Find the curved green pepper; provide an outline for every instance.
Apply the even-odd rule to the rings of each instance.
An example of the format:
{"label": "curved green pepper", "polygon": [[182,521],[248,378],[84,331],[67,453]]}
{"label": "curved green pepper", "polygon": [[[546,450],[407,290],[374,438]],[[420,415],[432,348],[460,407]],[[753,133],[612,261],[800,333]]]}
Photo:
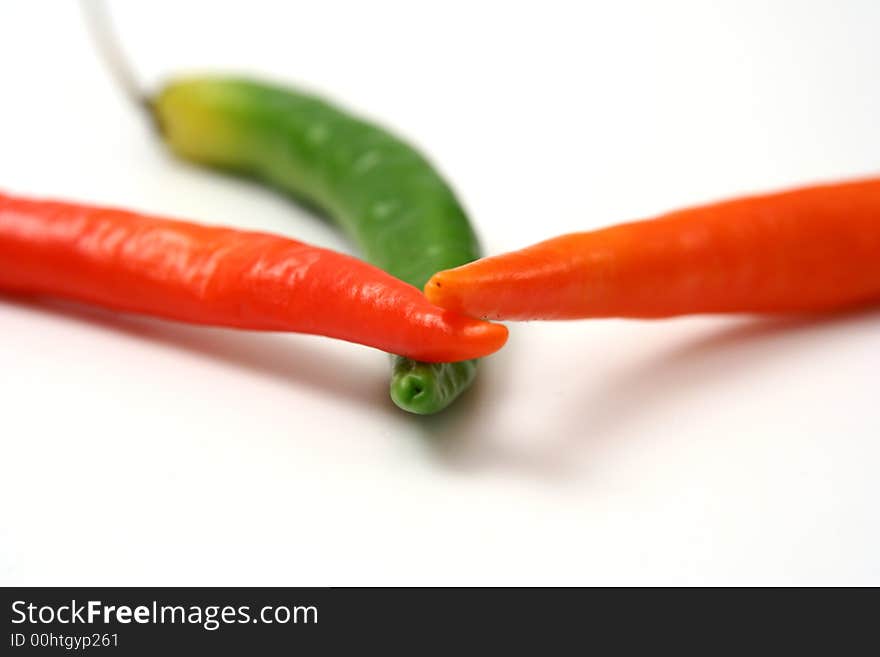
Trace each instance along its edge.
{"label": "curved green pepper", "polygon": [[[420,289],[435,272],[467,263],[480,257],[478,241],[455,194],[425,158],[413,148],[381,128],[350,115],[314,96],[245,79],[201,77],[176,81],[163,88],[151,105],[164,140],[178,156],[198,163],[253,176],[326,213],[356,241],[370,262]],[[430,364],[394,357],[390,390],[393,401],[402,409],[426,415],[444,409],[475,380],[476,362]]]}

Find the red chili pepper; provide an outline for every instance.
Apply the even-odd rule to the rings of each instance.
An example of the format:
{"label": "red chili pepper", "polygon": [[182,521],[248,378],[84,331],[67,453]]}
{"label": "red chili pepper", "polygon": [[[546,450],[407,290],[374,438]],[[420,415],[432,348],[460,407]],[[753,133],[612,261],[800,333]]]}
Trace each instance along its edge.
{"label": "red chili pepper", "polygon": [[595,231],[561,236],[518,251],[484,259],[434,275],[424,290],[430,301],[449,309],[491,319],[527,320],[602,317],[658,318],[684,314],[748,312],[772,313],[824,311],[880,301],[880,179],[812,186],[780,193],[749,197],[673,212],[659,218],[615,226]]}
{"label": "red chili pepper", "polygon": [[10,197],[0,194],[0,289],[69,298],[110,308],[194,323],[245,329],[301,332],[338,338],[429,362],[459,361],[485,356],[499,349],[507,339],[507,328],[466,317],[431,305],[417,289],[355,258],[269,234],[198,225],[119,210]]}

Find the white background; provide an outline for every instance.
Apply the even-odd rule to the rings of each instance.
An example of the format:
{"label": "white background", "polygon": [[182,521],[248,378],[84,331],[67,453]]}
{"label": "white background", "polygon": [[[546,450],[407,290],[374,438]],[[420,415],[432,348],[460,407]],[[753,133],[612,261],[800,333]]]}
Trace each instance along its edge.
{"label": "white background", "polygon": [[[880,584],[880,394],[880,311],[823,320],[699,318],[651,323],[611,321],[514,325],[508,348],[485,363],[477,388],[451,411],[432,418],[411,417],[395,409],[386,395],[388,360],[377,351],[318,338],[206,330],[73,306],[2,298],[0,308],[0,584],[300,585],[365,584]],[[517,248],[557,233],[596,227],[739,193],[874,173],[880,168],[880,2],[417,2],[396,1],[240,2],[113,3],[112,13],[143,86],[153,88],[166,76],[192,69],[251,72],[311,87],[409,137],[427,151],[460,192],[490,253]],[[350,248],[333,230],[271,192],[172,160],[144,121],[114,89],[91,47],[74,2],[3,0],[0,11],[0,188],[13,193],[113,204],[209,222],[272,230],[331,247]]]}

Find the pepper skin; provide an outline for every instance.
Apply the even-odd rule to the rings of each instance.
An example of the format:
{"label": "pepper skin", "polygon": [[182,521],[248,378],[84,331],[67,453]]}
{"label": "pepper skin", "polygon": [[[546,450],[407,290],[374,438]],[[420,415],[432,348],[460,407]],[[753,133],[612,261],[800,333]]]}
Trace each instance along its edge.
{"label": "pepper skin", "polygon": [[880,178],[821,185],[735,199],[673,212],[657,218],[557,237],[521,250],[484,259],[465,266],[436,274],[424,289],[429,299],[438,305],[470,315],[492,319],[519,320],[619,317],[651,319],[702,313],[809,313],[839,310],[880,302]]}
{"label": "pepper skin", "polygon": [[[458,200],[443,179],[416,150],[381,128],[354,117],[313,96],[249,80],[229,78],[195,78],[173,81],[153,101],[153,111],[163,137],[173,151],[186,160],[251,176],[276,187],[328,215],[346,231],[362,249],[367,260],[406,282],[421,289],[433,273],[475,260],[480,255],[477,239]],[[420,367],[403,359],[394,359],[390,392],[397,406],[416,413],[433,413],[447,406],[472,383],[477,368]]]}
{"label": "pepper skin", "polygon": [[504,345],[507,329],[431,306],[419,290],[358,259],[274,235],[193,224],[118,210],[0,195],[0,288],[6,291],[69,298],[117,310],[140,313],[186,322],[244,329],[299,332],[327,336],[395,352],[424,361],[459,361],[487,355]]}

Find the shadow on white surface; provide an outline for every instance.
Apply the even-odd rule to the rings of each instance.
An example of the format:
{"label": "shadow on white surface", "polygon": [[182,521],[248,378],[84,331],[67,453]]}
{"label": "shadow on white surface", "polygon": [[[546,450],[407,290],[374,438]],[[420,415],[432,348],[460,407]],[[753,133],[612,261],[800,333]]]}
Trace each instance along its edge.
{"label": "shadow on white surface", "polygon": [[0,301],[17,305],[39,312],[50,313],[124,334],[137,339],[149,341],[203,356],[257,374],[318,389],[350,403],[366,406],[373,412],[393,412],[387,401],[387,381],[379,378],[376,370],[363,367],[353,360],[347,360],[318,345],[303,346],[291,343],[284,334],[277,334],[203,327],[103,310],[70,302],[3,295]]}
{"label": "shadow on white surface", "polygon": [[[533,399],[535,423],[518,422],[509,405],[509,387],[514,377],[529,377],[528,361],[515,344],[484,361],[474,387],[448,410],[430,417],[407,416],[391,406],[387,398],[387,371],[383,368],[371,368],[314,344],[304,348],[276,334],[206,328],[112,312],[73,303],[3,295],[2,302],[15,304],[36,312],[50,313],[225,363],[251,373],[310,388],[388,418],[396,427],[405,424],[414,436],[421,437],[427,456],[442,468],[467,476],[497,472],[542,485],[562,487],[587,480],[607,451],[636,434],[641,435],[640,423],[661,427],[668,416],[689,407],[700,394],[716,387],[722,396],[729,381],[756,387],[764,382],[763,368],[788,358],[793,366],[804,367],[802,351],[813,349],[820,343],[832,350],[843,345],[853,333],[863,331],[880,336],[880,309],[821,316],[731,319],[732,324],[670,348],[664,340],[646,356],[603,372],[601,382],[590,366],[579,370],[584,378],[564,382],[567,390],[584,390],[583,396],[558,397],[551,388]],[[593,341],[577,354],[586,363],[607,345]],[[713,400],[719,408],[738,403],[736,398]],[[652,431],[650,440],[662,440],[663,431]]]}
{"label": "shadow on white surface", "polygon": [[564,481],[573,474],[565,462],[553,449],[545,450],[548,441],[565,427],[554,426],[552,418],[547,424],[547,432],[541,436],[535,435],[525,426],[519,436],[512,436],[509,432],[491,428],[499,423],[492,418],[497,408],[500,413],[508,402],[504,386],[510,376],[529,376],[528,372],[518,371],[515,365],[515,348],[507,347],[482,364],[476,381],[471,389],[451,407],[436,415],[423,418],[422,434],[430,454],[441,466],[466,474],[490,470],[508,471],[540,483],[552,483]]}
{"label": "shadow on white surface", "polygon": [[[497,382],[510,375],[511,362],[504,351],[487,366],[471,394],[443,414],[426,419],[425,430],[433,456],[444,466],[463,472],[500,469],[517,473],[544,484],[565,485],[589,478],[593,462],[604,457],[609,449],[618,445],[618,440],[639,432],[638,424],[661,426],[665,417],[688,407],[699,394],[718,388],[723,395],[727,383],[761,387],[767,366],[780,367],[780,360],[789,359],[796,368],[804,368],[803,352],[823,348],[826,353],[844,345],[854,332],[876,332],[880,345],[880,310],[871,308],[828,315],[732,318],[731,325],[670,348],[663,342],[646,357],[595,384],[596,373],[590,367],[583,367],[584,379],[567,382],[571,389],[588,391],[572,405],[570,398],[554,405],[554,393],[549,389],[546,398],[534,399],[534,404],[549,409],[540,413],[545,421],[540,435],[526,427],[503,434],[488,432],[485,427],[492,424],[486,416],[493,404],[505,403]],[[737,399],[713,399],[720,406],[736,405]],[[651,431],[652,441],[662,437],[664,431]],[[589,363],[590,352],[581,352],[578,357]],[[603,344],[591,344],[593,350],[603,350]],[[829,376],[828,370],[816,372],[816,376]],[[839,370],[836,375],[845,379],[847,373]],[[528,372],[519,371],[516,376],[529,376]]]}
{"label": "shadow on white surface", "polygon": [[[683,398],[689,401],[694,393],[724,380],[751,379],[756,386],[761,384],[760,368],[780,359],[789,359],[793,365],[803,365],[800,353],[821,340],[830,350],[843,344],[852,330],[874,328],[880,338],[880,310],[871,308],[823,315],[797,316],[757,317],[735,320],[732,326],[711,332],[701,338],[662,352],[603,384],[601,396],[590,401],[589,430],[597,437],[620,431],[627,423],[638,420],[640,415],[650,413],[661,403],[674,403]],[[737,404],[737,399],[730,399],[729,404]]]}

